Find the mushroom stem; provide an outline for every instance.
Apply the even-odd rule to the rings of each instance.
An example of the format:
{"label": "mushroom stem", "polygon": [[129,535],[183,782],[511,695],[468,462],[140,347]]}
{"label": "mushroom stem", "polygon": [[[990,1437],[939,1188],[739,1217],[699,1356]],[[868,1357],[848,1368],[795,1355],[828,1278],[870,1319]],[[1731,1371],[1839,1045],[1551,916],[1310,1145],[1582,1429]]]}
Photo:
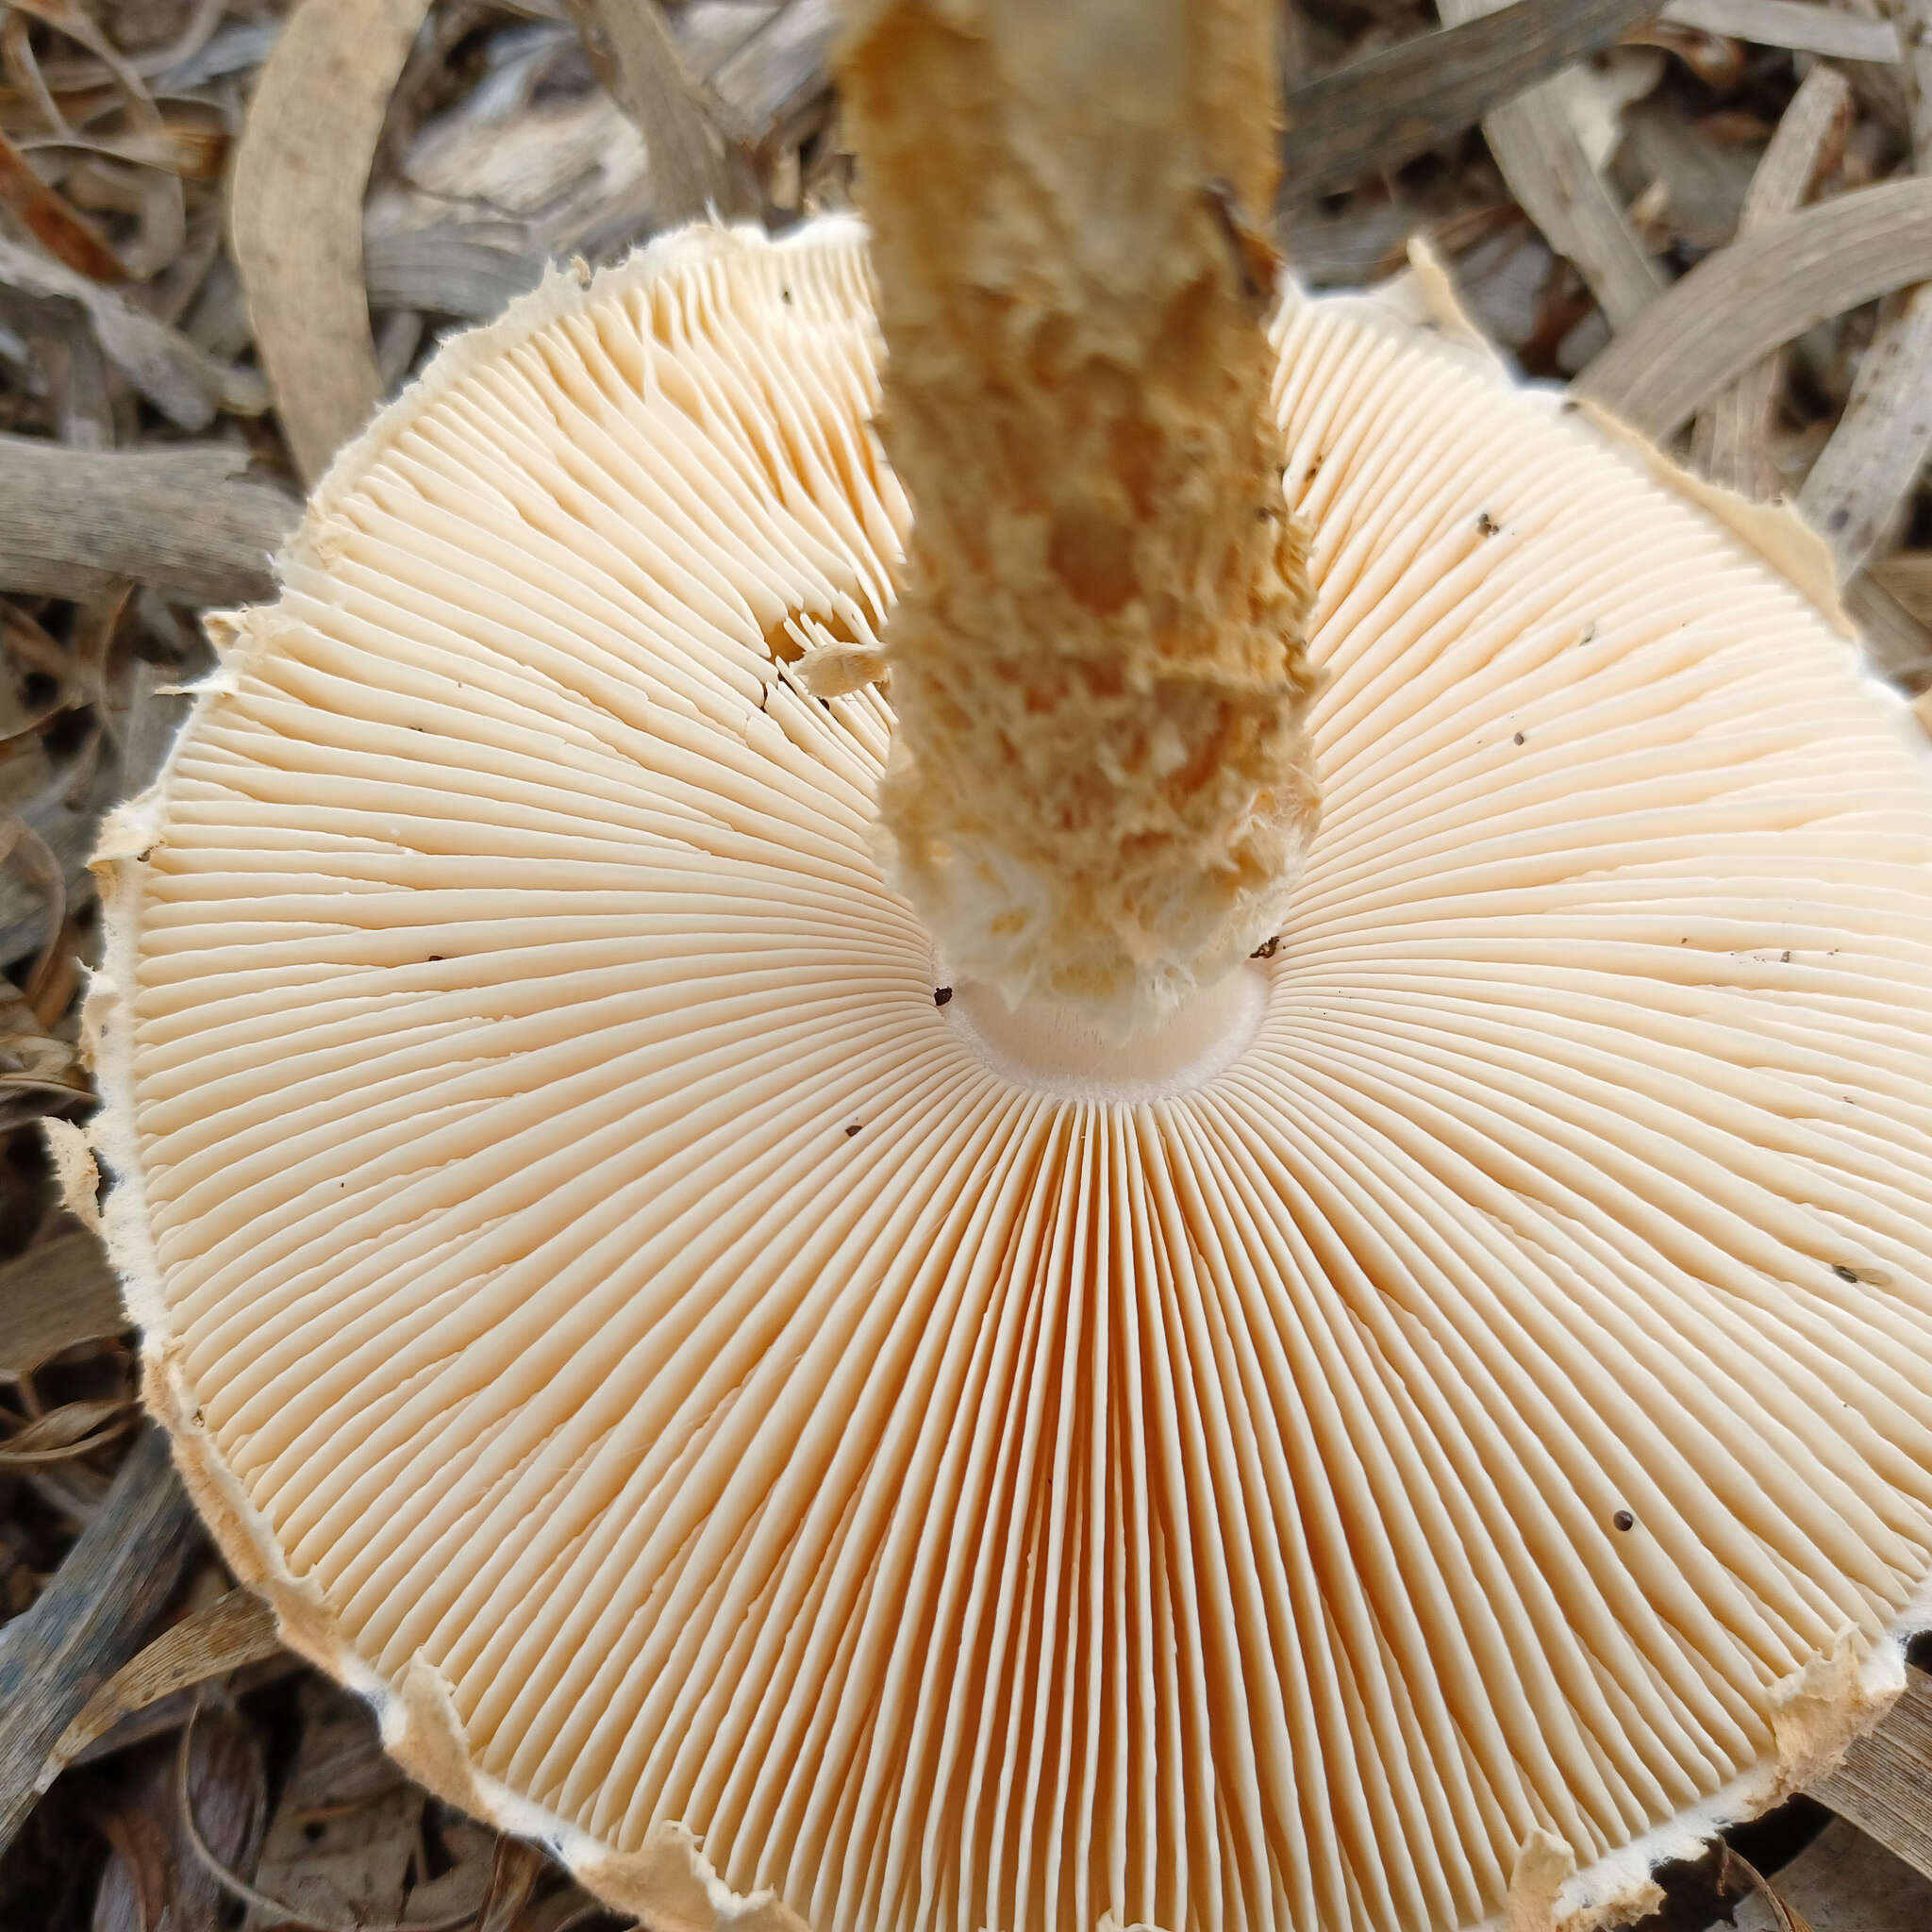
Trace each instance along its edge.
{"label": "mushroom stem", "polygon": [[882,433],[916,512],[902,596],[884,639],[897,729],[878,807],[890,873],[958,970],[1015,1004],[1039,997],[1082,1011],[1109,1039],[1141,1032],[1234,967],[1277,929],[1319,806],[1303,717],[1315,682],[1302,639],[1308,596],[1302,538],[1285,509],[1266,330],[1277,258],[1254,228],[1274,198],[1274,7],[1250,0],[855,0],[841,78],[859,151],[888,356]]}

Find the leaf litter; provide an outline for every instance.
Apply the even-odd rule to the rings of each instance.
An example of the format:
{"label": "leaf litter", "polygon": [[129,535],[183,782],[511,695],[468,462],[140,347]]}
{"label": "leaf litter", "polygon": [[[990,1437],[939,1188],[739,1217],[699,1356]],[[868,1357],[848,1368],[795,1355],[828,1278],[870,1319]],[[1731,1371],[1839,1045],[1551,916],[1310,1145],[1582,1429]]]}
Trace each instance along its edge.
{"label": "leaf litter", "polygon": [[[620,1924],[532,1849],[498,1838],[413,1788],[383,1756],[367,1709],[278,1649],[271,1617],[199,1541],[161,1441],[138,1420],[135,1359],[93,1223],[94,1174],[74,1130],[90,1100],[74,1002],[97,941],[88,853],[102,812],[153,776],[192,683],[211,666],[201,613],[263,596],[305,484],[451,326],[494,314],[556,259],[608,259],[707,204],[779,226],[850,200],[852,172],[828,67],[837,0],[0,0],[0,1920],[22,1932],[447,1925],[487,1932],[592,1932]],[[1287,183],[1274,225],[1291,262],[1316,287],[1358,284],[1397,269],[1417,235],[1447,264],[1473,318],[1526,375],[1574,381],[1745,495],[1799,499],[1832,541],[1874,659],[1932,714],[1932,425],[1907,405],[1932,391],[1932,102],[1924,0],[1284,0]],[[1843,1764],[1807,1799],[1668,1880],[1653,1932],[1695,1932],[1727,1913],[1768,1932],[1894,1932],[1899,1886],[1932,1869],[1932,1701],[1916,1676],[1896,1715]]]}

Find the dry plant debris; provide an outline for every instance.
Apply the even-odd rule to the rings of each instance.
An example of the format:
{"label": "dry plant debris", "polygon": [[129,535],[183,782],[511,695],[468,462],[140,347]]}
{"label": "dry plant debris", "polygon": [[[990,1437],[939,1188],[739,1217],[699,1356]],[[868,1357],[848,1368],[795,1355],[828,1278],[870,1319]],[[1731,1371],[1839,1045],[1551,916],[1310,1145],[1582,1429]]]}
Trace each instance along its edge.
{"label": "dry plant debris", "polygon": [[[39,1125],[85,1109],[72,1001],[92,944],[92,885],[83,863],[102,810],[148,780],[179,712],[169,688],[208,669],[200,611],[261,595],[302,482],[421,361],[446,322],[491,315],[557,258],[609,258],[707,197],[778,225],[849,197],[829,63],[831,0],[0,0],[0,941],[12,987],[0,1003],[0,1923],[27,1931],[221,1924],[238,1896],[191,1842],[258,1896],[248,1925],[485,1924],[503,1932],[615,1924],[558,1876],[396,1781],[359,1707],[294,1668],[196,1542],[152,1435],[131,1429],[131,1359],[95,1237],[60,1210]],[[1932,59],[1916,0],[1674,0],[1647,26],[1637,5],[1524,8],[1487,25],[1482,0],[1298,0],[1281,15],[1293,107],[1281,237],[1303,275],[1327,286],[1386,275],[1421,233],[1445,257],[1476,320],[1528,374],[1570,377],[1661,437],[1698,418],[1687,453],[1745,494],[1795,496],[1828,525],[1875,657],[1911,691],[1932,687],[1932,508],[1923,490],[1929,339],[1922,300],[1896,294],[1932,274],[1922,71]],[[1883,1912],[1902,1883],[1871,1844],[1932,1872],[1932,1707],[1921,1683],[1818,1790],[1847,1819],[1789,1868],[1737,1923],[1878,1932],[1925,1920]]]}
{"label": "dry plant debris", "polygon": [[1802,1853],[1769,1879],[1755,1874],[1732,1917],[1736,1932],[1919,1932],[1932,1921],[1932,1881],[1843,1820],[1829,1824]]}
{"label": "dry plant debris", "polygon": [[131,1654],[134,1637],[164,1605],[182,1562],[192,1514],[174,1474],[165,1440],[150,1426],[122,1465],[103,1502],[49,1586],[8,1629],[0,1657],[0,1849],[12,1840],[40,1790],[41,1774],[51,1752],[83,1707],[92,1686]]}
{"label": "dry plant debris", "polygon": [[1920,1873],[1932,1878],[1932,1677],[1917,1671],[1883,1729],[1856,1742],[1840,1766],[1817,1786],[1817,1795],[1850,1822],[1862,1827]]}
{"label": "dry plant debris", "polygon": [[[1766,145],[1738,214],[1737,231],[1740,236],[1756,232],[1803,205],[1834,147],[1840,153],[1853,97],[1850,86],[1835,69],[1820,63],[1807,75]],[[1752,365],[1699,412],[1693,447],[1695,467],[1713,480],[1757,499],[1777,494],[1778,480],[1770,461],[1770,448],[1787,373],[1781,349]]]}
{"label": "dry plant debris", "polygon": [[384,391],[363,285],[361,212],[367,175],[392,94],[425,13],[426,0],[303,0],[262,71],[235,159],[229,234],[259,355],[274,385],[280,425],[304,480],[314,482],[338,446],[371,414]]}
{"label": "dry plant debris", "polygon": [[[1614,326],[1624,326],[1647,308],[1661,287],[1661,277],[1622,214],[1608,184],[1587,153],[1573,101],[1574,84],[1565,76],[1496,103],[1484,121],[1485,137],[1512,194],[1550,244],[1580,272]],[[1445,17],[1467,18],[1496,11],[1500,0],[1445,0]]]}
{"label": "dry plant debris", "polygon": [[0,1376],[18,1384],[52,1357],[99,1337],[115,1333],[122,1324],[119,1286],[107,1263],[98,1240],[78,1231],[40,1243],[29,1253],[0,1267]]}
{"label": "dry plant debris", "polygon": [[1573,62],[1607,49],[1650,10],[1649,0],[1523,0],[1499,11],[1498,6],[1446,6],[1442,17],[1457,25],[1387,47],[1289,92],[1285,103],[1282,159],[1285,183],[1302,195],[1347,185],[1369,170],[1390,170],[1461,132],[1486,112],[1503,113],[1511,100]]}
{"label": "dry plant debris", "polygon": [[758,201],[747,158],[738,152],[696,92],[661,13],[654,7],[639,7],[626,0],[565,0],[595,70],[614,99],[652,143],[653,211],[658,225],[666,227],[711,213],[727,217],[756,212]]}

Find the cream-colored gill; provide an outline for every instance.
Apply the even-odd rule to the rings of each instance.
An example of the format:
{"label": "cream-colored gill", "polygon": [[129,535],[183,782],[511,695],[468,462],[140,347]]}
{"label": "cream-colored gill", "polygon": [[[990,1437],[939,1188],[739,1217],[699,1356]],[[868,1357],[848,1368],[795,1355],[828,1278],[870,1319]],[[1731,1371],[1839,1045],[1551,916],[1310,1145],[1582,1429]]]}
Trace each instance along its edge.
{"label": "cream-colored gill", "polygon": [[893,721],[887,691],[813,695],[810,652],[883,636],[910,512],[872,436],[876,351],[860,233],[836,221],[781,243],[696,230],[583,289],[561,277],[494,330],[458,340],[322,488],[275,607],[244,615],[161,785],[109,834],[109,946],[96,997],[114,1249],[144,1321],[148,1388],[229,1557],[274,1593],[291,1641],[383,1703],[389,1742],[453,1801],[553,1840],[606,1896],[661,1908],[668,1850],[822,1932],[1087,1932],[1098,1923],[1298,1932],[1463,1932],[1502,1913],[1528,1846],[1566,1847],[1578,1906],[1639,1902],[1651,1863],[1767,1801],[1881,1702],[1932,1560],[1932,785],[1851,647],[1762,562],[1583,425],[1351,305],[1291,304],[1274,328],[1287,501],[1309,530],[1324,823],[1239,1027],[1207,1016],[1127,1092],[1099,1046],[991,1022],[881,873],[870,821]]}

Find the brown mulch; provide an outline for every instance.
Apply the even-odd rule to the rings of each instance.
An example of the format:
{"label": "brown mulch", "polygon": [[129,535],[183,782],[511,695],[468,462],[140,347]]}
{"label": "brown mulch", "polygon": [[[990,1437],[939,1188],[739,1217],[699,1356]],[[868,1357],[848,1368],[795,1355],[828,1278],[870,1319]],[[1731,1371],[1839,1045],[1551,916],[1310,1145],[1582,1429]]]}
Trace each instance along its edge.
{"label": "brown mulch", "polygon": [[[708,205],[780,226],[849,198],[851,173],[829,72],[831,0],[0,0],[0,1924],[9,1932],[160,1932],[404,1924],[550,1932],[620,1924],[544,1860],[429,1800],[383,1759],[364,1708],[293,1662],[196,1532],[136,1403],[134,1357],[98,1241],[60,1207],[44,1124],[82,1119],[90,1103],[75,1007],[98,912],[85,861],[102,811],[149,781],[208,652],[198,613],[268,593],[267,558],[331,451],[457,327],[495,313],[557,258],[606,259]],[[1276,225],[1296,271],[1317,287],[1360,284],[1393,271],[1418,234],[1449,264],[1474,317],[1529,377],[1579,383],[1735,489],[1794,498],[1828,541],[1878,663],[1914,694],[1932,688],[1932,508],[1921,480],[1932,425],[1932,106],[1917,93],[1926,1],[1823,0],[1677,0],[1654,18],[1640,0],[1523,0],[1500,20],[1489,0],[1294,0],[1281,15],[1289,181]],[[1670,1932],[1693,1932],[1742,1900],[1743,1924],[1803,1924],[1776,1891],[1784,1866],[1822,1932],[1881,1932],[1913,1874],[1807,1799],[1739,1837],[1735,1857],[1671,1874]]]}

